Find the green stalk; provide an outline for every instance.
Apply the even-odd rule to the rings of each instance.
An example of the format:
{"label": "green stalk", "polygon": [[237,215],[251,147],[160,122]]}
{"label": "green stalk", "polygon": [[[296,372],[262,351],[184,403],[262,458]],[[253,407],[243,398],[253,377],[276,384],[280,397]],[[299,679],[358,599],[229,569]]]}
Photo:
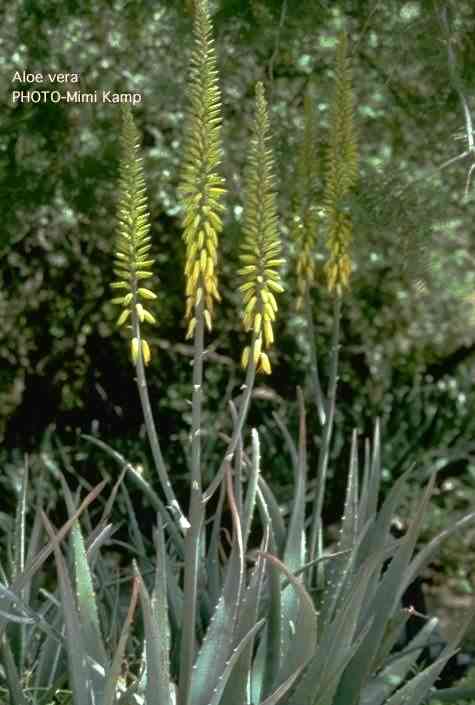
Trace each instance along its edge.
{"label": "green stalk", "polygon": [[[203,495],[203,503],[206,504],[220,485],[223,479],[227,464],[232,461],[247,415],[254,385],[256,370],[256,364],[254,361],[253,354],[251,353],[246,373],[245,386],[240,405],[238,416],[231,439],[225,453],[219,469],[214,478]],[[254,333],[252,338],[251,351],[253,351],[257,334]]]}
{"label": "green stalk", "polygon": [[[137,375],[135,379],[137,384],[147,435],[150,445],[154,461],[164,493],[168,503],[168,507],[177,520],[182,533],[186,534],[191,525],[183,513],[173,490],[160,446],[152,411],[150,402],[143,358],[142,354],[138,354],[135,366]],[[132,314],[132,324],[133,336],[139,339],[139,350],[141,350],[141,344],[140,323],[134,306]]]}
{"label": "green stalk", "polygon": [[197,306],[196,315],[196,326],[194,332],[194,345],[191,440],[192,447],[191,462],[191,481],[189,514],[191,523],[191,527],[185,538],[184,595],[184,614],[181,644],[179,683],[179,696],[178,705],[190,705],[191,699],[191,683],[192,669],[195,657],[195,637],[200,547],[200,542],[204,518],[204,508],[202,488],[201,461],[201,438],[200,433],[201,427],[204,333],[203,299]]}
{"label": "green stalk", "polygon": [[309,560],[313,561],[317,556],[317,544],[321,530],[321,517],[330,449],[335,410],[336,394],[338,378],[337,376],[339,349],[341,302],[341,296],[335,294],[334,303],[334,316],[331,349],[331,362],[327,398],[328,398],[327,413],[322,434],[322,441],[319,452],[317,475],[317,485],[314,500],[311,525],[312,529],[309,554]]}
{"label": "green stalk", "polygon": [[326,420],[326,403],[321,386],[319,374],[318,361],[316,346],[316,336],[311,303],[309,287],[307,285],[305,292],[305,308],[308,338],[310,346],[311,364],[311,372],[315,398],[320,424],[323,428]]}

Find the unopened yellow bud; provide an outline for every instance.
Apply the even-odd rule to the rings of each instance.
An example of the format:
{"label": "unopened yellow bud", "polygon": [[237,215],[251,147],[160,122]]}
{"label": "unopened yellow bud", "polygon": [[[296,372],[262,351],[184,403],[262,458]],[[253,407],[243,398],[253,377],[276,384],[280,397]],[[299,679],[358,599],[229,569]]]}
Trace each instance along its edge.
{"label": "unopened yellow bud", "polygon": [[145,309],[143,309],[143,312],[144,320],[152,324],[156,324],[157,322],[155,318],[150,312]]}
{"label": "unopened yellow bud", "polygon": [[151,358],[151,354],[149,345],[147,341],[143,339],[142,338],[141,344],[142,342],[142,352],[143,358],[145,365],[149,364]]}
{"label": "unopened yellow bud", "polygon": [[123,325],[127,320],[130,315],[130,309],[126,309],[124,310],[123,310],[118,319],[116,325],[119,327]]}
{"label": "unopened yellow bud", "polygon": [[254,345],[253,356],[254,363],[257,364],[260,356],[261,355],[262,343],[262,338],[259,336],[256,340]]}
{"label": "unopened yellow bud", "polygon": [[245,308],[245,314],[247,315],[251,313],[255,307],[257,302],[257,298],[254,294],[250,299]]}
{"label": "unopened yellow bud", "polygon": [[271,345],[274,341],[273,331],[272,326],[270,322],[267,318],[264,318],[264,320],[263,324],[265,341],[267,346]]}
{"label": "unopened yellow bud", "polygon": [[131,343],[131,350],[132,360],[134,364],[136,364],[138,359],[139,347],[139,341],[137,337],[133,337]]}
{"label": "unopened yellow bud", "polygon": [[192,318],[189,323],[185,339],[188,339],[192,337],[196,326],[196,318]]}
{"label": "unopened yellow bud", "polygon": [[136,309],[137,315],[140,321],[143,322],[144,320],[144,311],[143,306],[139,303],[136,304]]}
{"label": "unopened yellow bud", "polygon": [[270,303],[266,303],[264,306],[264,318],[267,318],[274,322],[275,319],[275,314],[273,309]]}
{"label": "unopened yellow bud", "polygon": [[250,353],[250,346],[246,346],[243,351],[242,353],[241,364],[244,369],[246,369],[248,365],[249,361]]}
{"label": "unopened yellow bud", "polygon": [[278,293],[282,293],[284,292],[284,288],[279,284],[271,279],[272,280],[267,281],[267,286],[274,291]]}
{"label": "unopened yellow bud", "polygon": [[212,277],[212,276],[214,272],[214,263],[212,258],[208,257],[206,266],[206,270],[205,274],[206,278]]}
{"label": "unopened yellow bud", "polygon": [[139,296],[140,296],[145,299],[153,300],[157,298],[156,294],[149,290],[150,289],[142,288],[138,288],[137,292]]}
{"label": "unopened yellow bud", "polygon": [[270,361],[267,354],[263,352],[262,352],[260,356],[260,362],[259,371],[261,371],[265,373],[266,374],[271,374],[271,368]]}

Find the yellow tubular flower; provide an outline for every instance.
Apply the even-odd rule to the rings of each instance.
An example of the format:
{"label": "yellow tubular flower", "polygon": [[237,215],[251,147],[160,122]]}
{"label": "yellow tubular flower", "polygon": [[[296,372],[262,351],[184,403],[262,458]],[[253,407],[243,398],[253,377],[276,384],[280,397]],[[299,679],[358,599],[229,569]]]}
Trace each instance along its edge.
{"label": "yellow tubular flower", "polygon": [[[151,246],[150,227],[142,159],[139,154],[140,146],[139,134],[134,122],[130,106],[124,105],[122,119],[121,144],[122,152],[120,162],[118,216],[118,232],[115,255],[114,272],[119,279],[111,284],[112,289],[126,290],[123,296],[112,299],[113,303],[121,305],[123,309],[117,320],[117,325],[122,326],[132,315],[131,336],[131,356],[134,363],[138,361],[139,349],[137,328],[141,322],[156,323],[155,318],[138,299],[152,300],[157,297],[150,289],[139,286],[139,282],[153,276],[149,269],[155,261],[148,258]],[[142,357],[146,365],[150,359],[150,348],[146,340],[142,339]]]}
{"label": "yellow tubular flower", "polygon": [[[252,355],[258,371],[270,374],[271,368],[269,359],[263,348],[269,348],[274,339],[272,326],[277,308],[276,300],[274,294],[284,292],[278,268],[285,261],[280,257],[281,245],[278,232],[277,209],[273,160],[268,144],[270,128],[266,102],[262,82],[256,85],[256,111],[247,164],[244,203],[244,236],[240,257],[243,267],[237,271],[243,279],[240,288],[244,305],[242,317],[245,330],[249,332],[254,331],[256,338]],[[242,358],[242,366],[246,368],[250,358],[250,349],[246,346]]]}
{"label": "yellow tubular flower", "polygon": [[335,90],[331,112],[331,129],[327,163],[327,175],[324,202],[328,227],[327,240],[327,247],[330,252],[330,257],[325,267],[330,291],[335,291],[340,297],[344,289],[348,288],[351,271],[351,261],[349,253],[352,236],[352,226],[350,214],[344,204],[356,184],[358,173],[358,150],[353,121],[353,99],[351,81],[351,70],[347,56],[347,35],[341,34],[337,49],[335,83]]}
{"label": "yellow tubular flower", "polygon": [[186,247],[186,257],[185,270],[187,303],[185,316],[188,322],[187,338],[193,336],[195,311],[199,296],[203,298],[204,316],[207,327],[211,331],[214,300],[220,300],[217,283],[217,248],[218,236],[222,229],[222,221],[220,215],[224,208],[220,201],[226,191],[223,187],[224,180],[217,171],[222,159],[221,128],[221,102],[217,76],[216,57],[207,0],[196,0],[194,19],[194,47],[191,59],[189,91],[191,98],[187,113],[184,144],[184,157],[181,181],[178,189],[184,206],[182,223],[184,230],[183,237]]}

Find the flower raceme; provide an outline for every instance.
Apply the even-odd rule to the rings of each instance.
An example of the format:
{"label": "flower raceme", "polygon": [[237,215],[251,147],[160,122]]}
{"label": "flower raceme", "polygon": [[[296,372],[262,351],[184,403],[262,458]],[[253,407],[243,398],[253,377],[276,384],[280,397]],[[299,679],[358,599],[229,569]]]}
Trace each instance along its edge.
{"label": "flower raceme", "polygon": [[120,327],[130,320],[128,327],[131,331],[131,351],[132,361],[136,364],[141,354],[144,364],[148,364],[151,356],[149,343],[141,336],[140,323],[145,322],[156,324],[156,319],[145,306],[145,302],[155,299],[156,295],[149,289],[143,286],[143,281],[153,276],[150,268],[154,261],[148,257],[151,246],[150,225],[142,160],[139,153],[140,147],[139,134],[134,122],[130,106],[124,105],[122,117],[121,144],[122,153],[120,163],[118,215],[118,235],[116,243],[114,270],[117,280],[110,285],[112,289],[123,290],[123,294],[111,301],[123,307],[116,324]]}
{"label": "flower raceme", "polygon": [[[278,268],[285,260],[280,258],[281,250],[278,228],[273,157],[268,146],[269,136],[269,121],[263,85],[259,82],[256,87],[256,111],[247,164],[244,203],[244,237],[239,258],[244,266],[238,270],[243,280],[239,288],[243,296],[244,311],[242,317],[245,330],[253,332],[252,356],[258,372],[271,373],[271,367],[268,355],[265,351],[274,342],[273,324],[278,309],[275,295],[284,292]],[[242,355],[242,366],[247,368],[251,353],[251,346],[246,346]]]}
{"label": "flower raceme", "polygon": [[190,100],[185,131],[183,167],[181,181],[178,189],[184,206],[183,225],[184,230],[183,237],[186,247],[186,258],[185,271],[187,304],[185,317],[188,322],[186,338],[191,338],[196,324],[197,309],[203,304],[203,314],[207,328],[211,331],[214,300],[220,301],[216,273],[218,236],[223,226],[221,216],[224,206],[219,202],[226,191],[223,187],[224,181],[216,169],[222,161],[220,89],[218,85],[216,55],[211,34],[212,29],[206,0],[196,0],[194,19],[194,47],[191,58],[189,94]]}
{"label": "flower raceme", "polygon": [[351,259],[349,253],[352,235],[352,225],[350,215],[344,205],[357,180],[358,170],[358,150],[353,122],[353,103],[351,71],[347,54],[347,36],[341,33],[338,44],[336,60],[335,91],[331,111],[331,129],[327,163],[327,173],[324,200],[328,231],[327,236],[327,246],[330,252],[330,257],[325,267],[330,292],[334,290],[340,296],[344,288],[348,288],[351,271]]}

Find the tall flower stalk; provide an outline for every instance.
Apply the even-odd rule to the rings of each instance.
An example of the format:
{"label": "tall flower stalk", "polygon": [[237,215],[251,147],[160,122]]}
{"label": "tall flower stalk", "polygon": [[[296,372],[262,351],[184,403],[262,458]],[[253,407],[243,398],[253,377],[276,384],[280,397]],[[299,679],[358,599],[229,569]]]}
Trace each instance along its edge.
{"label": "tall flower stalk", "polygon": [[314,286],[316,277],[315,264],[315,258],[318,233],[318,225],[317,204],[319,168],[317,154],[317,126],[313,96],[308,90],[304,99],[304,133],[298,152],[296,168],[296,190],[294,198],[292,234],[296,250],[296,270],[298,294],[295,308],[300,311],[304,306],[307,291]]}
{"label": "tall flower stalk", "polygon": [[316,405],[321,426],[325,423],[326,413],[325,408],[326,404],[320,382],[317,353],[315,341],[316,337],[311,302],[311,290],[315,283],[316,275],[315,260],[318,231],[317,199],[318,191],[317,129],[314,102],[309,90],[304,97],[304,134],[298,153],[296,173],[296,192],[294,197],[293,220],[291,229],[296,251],[296,273],[298,294],[296,304],[296,310],[304,309],[307,322],[311,361],[311,373]]}
{"label": "tall flower stalk", "polygon": [[243,241],[239,257],[243,267],[238,270],[241,280],[239,288],[242,296],[243,308],[241,315],[245,330],[251,334],[251,341],[243,350],[241,362],[246,371],[246,378],[232,437],[218,472],[204,494],[204,502],[208,501],[221,483],[227,465],[231,462],[243,429],[249,406],[256,372],[271,374],[271,364],[267,351],[274,342],[273,326],[277,311],[277,295],[284,291],[278,267],[286,261],[280,257],[281,245],[278,233],[277,200],[275,189],[274,162],[268,143],[270,139],[270,126],[263,84],[259,82],[256,86],[256,110],[247,162],[244,195],[244,214]]}
{"label": "tall flower stalk", "polygon": [[348,44],[346,34],[342,33],[339,38],[336,55],[335,82],[335,90],[331,108],[330,132],[329,147],[327,157],[324,202],[327,230],[327,246],[330,253],[329,259],[325,266],[329,290],[334,296],[333,327],[329,376],[325,407],[322,394],[319,407],[325,412],[322,433],[322,441],[319,449],[318,468],[319,481],[315,494],[312,513],[312,532],[310,542],[310,561],[319,557],[321,543],[321,517],[333,428],[338,377],[337,372],[338,368],[341,308],[343,291],[348,290],[352,264],[350,251],[352,236],[351,214],[347,205],[348,199],[356,183],[358,174],[358,149],[353,120],[353,107],[352,76],[348,54]]}
{"label": "tall flower stalk", "polygon": [[154,262],[150,257],[151,242],[150,223],[142,161],[140,154],[140,138],[129,106],[125,104],[122,115],[121,146],[118,211],[118,232],[116,244],[114,273],[117,279],[111,284],[111,288],[121,292],[121,296],[111,299],[113,303],[121,306],[122,310],[117,321],[118,326],[126,325],[130,332],[130,348],[132,361],[136,369],[136,379],[144,417],[146,429],[158,475],[170,509],[177,517],[183,534],[188,530],[189,524],[180,507],[173,490],[160,446],[150,403],[145,371],[151,357],[150,345],[142,333],[141,323],[156,324],[155,316],[145,307],[158,297],[152,290],[144,286],[143,282],[154,277],[151,268]]}
{"label": "tall flower stalk", "polygon": [[221,217],[224,207],[220,201],[225,192],[224,181],[218,170],[222,157],[221,126],[221,101],[218,83],[216,55],[207,0],[195,0],[194,25],[194,45],[191,58],[188,91],[190,98],[186,119],[183,167],[179,191],[184,209],[183,222],[186,257],[185,269],[187,338],[194,337],[191,443],[191,477],[190,514],[191,530],[187,536],[185,546],[184,598],[187,611],[181,645],[180,692],[179,705],[189,705],[191,696],[191,676],[195,653],[195,633],[200,546],[204,515],[201,464],[201,424],[204,336],[204,326],[211,332],[215,301],[220,301],[217,278],[217,259],[218,237],[223,225]]}

